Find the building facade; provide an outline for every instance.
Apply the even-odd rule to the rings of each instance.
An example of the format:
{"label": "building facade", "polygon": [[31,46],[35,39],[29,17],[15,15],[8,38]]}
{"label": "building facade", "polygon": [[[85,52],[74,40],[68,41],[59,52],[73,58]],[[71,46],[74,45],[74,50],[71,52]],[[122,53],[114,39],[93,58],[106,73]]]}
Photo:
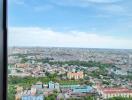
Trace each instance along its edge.
{"label": "building facade", "polygon": [[85,86],[81,87],[77,87],[73,89],[73,93],[88,93],[92,92],[93,88],[90,86]]}
{"label": "building facade", "polygon": [[55,86],[54,82],[50,81],[48,85],[49,87],[49,89],[54,89],[55,87]]}
{"label": "building facade", "polygon": [[67,78],[70,79],[75,79],[75,80],[79,79],[83,79],[84,75],[82,71],[78,72],[68,72],[67,74]]}
{"label": "building facade", "polygon": [[114,97],[120,97],[118,96],[123,97],[132,97],[132,90],[130,90],[126,88],[102,88],[100,91],[100,93],[104,99],[106,99]]}
{"label": "building facade", "polygon": [[22,96],[22,99],[20,100],[44,100],[44,96],[42,95],[40,96]]}

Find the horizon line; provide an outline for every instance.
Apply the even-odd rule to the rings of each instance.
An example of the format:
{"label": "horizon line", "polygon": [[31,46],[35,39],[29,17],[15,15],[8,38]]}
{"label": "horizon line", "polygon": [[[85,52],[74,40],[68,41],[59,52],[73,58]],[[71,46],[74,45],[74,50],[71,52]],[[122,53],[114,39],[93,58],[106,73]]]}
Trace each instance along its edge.
{"label": "horizon line", "polygon": [[101,48],[97,47],[99,48],[93,47],[69,47],[63,46],[65,47],[61,46],[7,46],[10,48],[69,48],[82,49],[105,49],[118,50],[132,50],[132,49],[128,48],[109,48],[99,47]]}

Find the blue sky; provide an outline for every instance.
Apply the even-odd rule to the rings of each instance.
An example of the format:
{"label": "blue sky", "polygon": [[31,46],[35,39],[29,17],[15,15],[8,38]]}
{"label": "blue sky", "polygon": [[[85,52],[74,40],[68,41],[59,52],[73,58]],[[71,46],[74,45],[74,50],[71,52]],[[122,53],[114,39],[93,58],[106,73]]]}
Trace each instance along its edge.
{"label": "blue sky", "polygon": [[12,46],[41,46],[74,47],[85,47],[92,48],[90,47],[99,48],[117,48],[132,49],[132,39],[131,41],[132,36],[131,31],[132,33],[132,0],[9,0],[8,5],[8,14],[9,36],[9,45]]}

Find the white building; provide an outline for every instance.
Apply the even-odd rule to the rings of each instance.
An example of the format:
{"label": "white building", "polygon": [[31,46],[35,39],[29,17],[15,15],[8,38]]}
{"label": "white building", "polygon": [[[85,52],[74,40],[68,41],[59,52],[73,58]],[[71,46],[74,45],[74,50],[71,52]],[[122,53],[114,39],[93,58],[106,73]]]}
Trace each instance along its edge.
{"label": "white building", "polygon": [[59,83],[55,83],[55,89],[59,91],[60,87]]}
{"label": "white building", "polygon": [[48,85],[49,87],[49,89],[54,89],[55,85],[54,86],[54,82],[50,81]]}

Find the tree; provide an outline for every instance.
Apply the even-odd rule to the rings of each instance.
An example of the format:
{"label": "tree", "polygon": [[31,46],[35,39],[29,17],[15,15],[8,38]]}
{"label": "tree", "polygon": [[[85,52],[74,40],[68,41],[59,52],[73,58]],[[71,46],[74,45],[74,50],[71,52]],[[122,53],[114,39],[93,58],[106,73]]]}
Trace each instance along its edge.
{"label": "tree", "polygon": [[16,89],[14,85],[8,85],[8,94],[7,99],[10,100],[15,100]]}
{"label": "tree", "polygon": [[94,97],[92,96],[88,96],[84,97],[84,100],[94,100]]}
{"label": "tree", "polygon": [[23,58],[22,57],[21,63],[26,63],[28,60],[29,59]]}

